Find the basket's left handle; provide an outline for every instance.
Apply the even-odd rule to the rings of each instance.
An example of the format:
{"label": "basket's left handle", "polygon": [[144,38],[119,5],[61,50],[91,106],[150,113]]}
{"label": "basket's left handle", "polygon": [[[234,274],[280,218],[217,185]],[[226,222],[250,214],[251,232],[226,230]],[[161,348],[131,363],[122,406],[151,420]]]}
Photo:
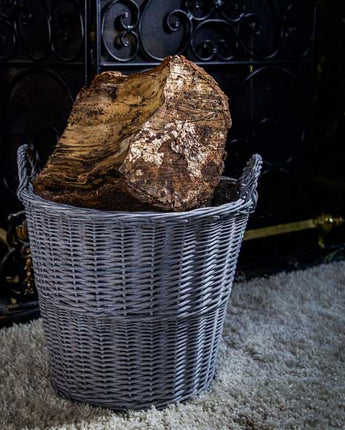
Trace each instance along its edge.
{"label": "basket's left handle", "polygon": [[19,181],[19,185],[17,191],[17,195],[20,201],[21,199],[21,194],[24,190],[28,188],[31,180],[38,174],[38,158],[37,154],[27,143],[18,148],[17,154],[18,174]]}
{"label": "basket's left handle", "polygon": [[258,198],[257,188],[258,180],[261,171],[262,165],[262,157],[258,154],[254,154],[248,161],[246,166],[243,171],[241,177],[238,179],[236,187],[238,195],[238,197],[243,199],[246,201],[251,201],[252,205],[251,207],[251,211],[254,211],[256,207]]}

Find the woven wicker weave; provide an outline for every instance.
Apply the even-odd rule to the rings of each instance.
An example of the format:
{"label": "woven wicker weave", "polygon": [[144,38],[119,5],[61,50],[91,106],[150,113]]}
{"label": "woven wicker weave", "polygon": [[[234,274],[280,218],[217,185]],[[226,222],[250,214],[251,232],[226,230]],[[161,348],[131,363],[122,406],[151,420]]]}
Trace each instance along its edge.
{"label": "woven wicker weave", "polygon": [[[227,301],[229,297],[239,251],[249,214],[254,209],[257,197],[256,188],[261,165],[261,157],[256,155],[251,158],[239,181],[223,178],[215,197],[215,206],[182,213],[129,212],[108,212],[59,204],[42,199],[33,192],[31,180],[36,174],[35,157],[26,145],[18,151],[20,185],[17,194],[25,206],[37,288],[50,360],[50,374],[52,385],[64,397],[117,409],[140,409],[152,406],[162,407],[171,402],[182,401],[208,388],[215,373],[218,347],[221,335]],[[234,202],[226,202],[234,193],[238,195]]]}

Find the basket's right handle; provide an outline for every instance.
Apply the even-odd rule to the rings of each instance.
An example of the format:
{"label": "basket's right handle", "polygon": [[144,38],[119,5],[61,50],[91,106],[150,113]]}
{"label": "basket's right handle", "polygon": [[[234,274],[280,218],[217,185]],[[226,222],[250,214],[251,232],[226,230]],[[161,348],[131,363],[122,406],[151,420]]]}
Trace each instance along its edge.
{"label": "basket's right handle", "polygon": [[38,158],[37,153],[27,144],[23,144],[25,145],[20,146],[17,152],[18,175],[19,179],[19,185],[17,191],[17,195],[20,201],[21,199],[21,192],[28,188],[30,182],[38,173]]}
{"label": "basket's right handle", "polygon": [[252,201],[252,206],[251,210],[254,211],[256,207],[258,198],[257,188],[258,180],[261,171],[262,165],[262,157],[258,154],[254,154],[248,161],[246,166],[243,171],[241,176],[237,182],[236,188],[238,195],[238,197],[244,199],[246,202],[250,200]]}

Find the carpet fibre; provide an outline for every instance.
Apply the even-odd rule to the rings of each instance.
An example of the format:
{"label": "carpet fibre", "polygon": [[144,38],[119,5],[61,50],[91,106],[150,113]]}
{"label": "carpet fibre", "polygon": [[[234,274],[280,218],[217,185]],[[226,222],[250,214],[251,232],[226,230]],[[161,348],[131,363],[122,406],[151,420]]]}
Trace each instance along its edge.
{"label": "carpet fibre", "polygon": [[27,429],[91,430],[112,429],[120,430],[147,429],[157,430],[276,429],[330,429],[345,428],[344,376],[345,338],[345,261],[318,266],[304,271],[278,274],[267,279],[262,278],[234,285],[220,351],[218,375],[212,386],[211,390],[184,404],[173,405],[160,411],[153,408],[145,412],[116,413],[87,405],[71,403],[56,396],[49,384],[47,359],[41,322],[37,321],[26,325],[18,325],[0,331],[0,430]]}

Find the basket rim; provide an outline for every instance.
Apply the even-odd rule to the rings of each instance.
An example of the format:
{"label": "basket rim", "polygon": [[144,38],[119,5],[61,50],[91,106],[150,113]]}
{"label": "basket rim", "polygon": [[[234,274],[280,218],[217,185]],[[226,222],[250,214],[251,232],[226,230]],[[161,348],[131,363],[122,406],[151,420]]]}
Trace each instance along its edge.
{"label": "basket rim", "polygon": [[[249,212],[252,206],[252,202],[241,198],[216,206],[210,206],[193,209],[188,211],[174,212],[136,211],[138,212],[124,211],[108,211],[100,209],[88,208],[75,206],[63,203],[59,203],[48,200],[36,194],[30,181],[28,187],[21,191],[21,197],[24,204],[30,203],[52,213],[68,216],[70,218],[81,218],[109,220],[134,221],[154,221],[183,220],[187,223],[189,218],[198,218],[208,216],[218,217],[232,213],[242,211]],[[224,176],[219,179],[231,182],[235,185],[238,180]]]}

